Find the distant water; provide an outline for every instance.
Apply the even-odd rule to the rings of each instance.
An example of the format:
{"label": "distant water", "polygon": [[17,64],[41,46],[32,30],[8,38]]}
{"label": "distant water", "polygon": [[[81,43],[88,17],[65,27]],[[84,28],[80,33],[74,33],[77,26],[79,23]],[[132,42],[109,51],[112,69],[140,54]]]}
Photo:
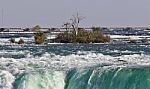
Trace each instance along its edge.
{"label": "distant water", "polygon": [[132,44],[51,44],[47,45],[0,45],[0,89],[150,89],[150,45]]}

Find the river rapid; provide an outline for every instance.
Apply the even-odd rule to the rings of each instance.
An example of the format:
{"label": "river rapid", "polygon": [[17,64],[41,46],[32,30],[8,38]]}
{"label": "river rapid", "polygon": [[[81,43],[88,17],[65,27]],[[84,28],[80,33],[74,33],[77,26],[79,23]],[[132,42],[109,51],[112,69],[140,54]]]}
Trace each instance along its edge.
{"label": "river rapid", "polygon": [[46,45],[0,45],[0,89],[150,89],[150,45],[136,44],[50,44]]}

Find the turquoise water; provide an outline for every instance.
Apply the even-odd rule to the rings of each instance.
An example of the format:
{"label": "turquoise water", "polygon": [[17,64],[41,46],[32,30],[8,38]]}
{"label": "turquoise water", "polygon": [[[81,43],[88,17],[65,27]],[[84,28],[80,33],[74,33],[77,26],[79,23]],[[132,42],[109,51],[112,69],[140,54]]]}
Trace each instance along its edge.
{"label": "turquoise water", "polygon": [[109,69],[105,69],[101,68],[99,69],[89,69],[83,70],[79,72],[73,73],[71,78],[67,78],[69,77],[67,76],[66,80],[68,84],[66,85],[65,89],[150,89],[150,69],[148,68],[123,68]]}
{"label": "turquoise water", "polygon": [[0,89],[150,89],[150,51],[150,45],[132,44],[50,44],[48,45],[1,45],[0,48]]}

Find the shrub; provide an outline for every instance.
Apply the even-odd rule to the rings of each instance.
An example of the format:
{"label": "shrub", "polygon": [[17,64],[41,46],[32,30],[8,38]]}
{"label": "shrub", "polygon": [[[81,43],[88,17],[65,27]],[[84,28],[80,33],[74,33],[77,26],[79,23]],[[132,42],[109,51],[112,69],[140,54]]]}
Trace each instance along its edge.
{"label": "shrub", "polygon": [[55,42],[70,43],[101,43],[110,42],[110,37],[108,36],[104,36],[102,33],[101,29],[99,28],[94,28],[94,30],[92,31],[88,31],[82,28],[79,28],[78,30],[78,34],[77,35],[73,33],[75,33],[75,31],[70,32],[66,32],[58,34],[58,35],[55,40]]}
{"label": "shrub", "polygon": [[39,29],[41,29],[39,25],[36,26],[32,28],[32,31],[35,32],[34,35],[35,42],[36,44],[40,44],[44,43],[46,38],[44,33]]}
{"label": "shrub", "polygon": [[35,43],[37,44],[41,44],[45,42],[45,36],[43,32],[39,31],[40,32],[36,32],[34,35]]}

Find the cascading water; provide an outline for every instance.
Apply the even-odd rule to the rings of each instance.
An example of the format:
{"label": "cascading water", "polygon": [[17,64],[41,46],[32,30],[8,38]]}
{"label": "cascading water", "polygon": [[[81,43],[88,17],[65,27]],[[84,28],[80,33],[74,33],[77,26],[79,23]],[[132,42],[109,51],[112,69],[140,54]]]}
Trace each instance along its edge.
{"label": "cascading water", "polygon": [[[88,69],[80,71],[73,73],[71,78],[68,78],[68,76],[66,76],[67,85],[66,85],[65,89],[150,89],[150,68],[121,68],[109,69],[101,68],[99,69]],[[68,74],[69,76],[69,73]]]}
{"label": "cascading water", "polygon": [[48,72],[50,71],[41,71],[39,72],[31,73],[25,74],[25,73],[18,76],[13,84],[13,88],[16,89],[63,89],[65,84],[64,83],[64,76],[65,76],[62,72],[54,71]]}
{"label": "cascading water", "polygon": [[0,51],[3,53],[0,53],[0,89],[150,89],[150,51],[150,47],[147,45],[131,45],[127,44],[126,46],[123,44],[66,44],[52,44],[48,45],[38,46],[31,45],[29,46],[25,45],[19,46],[15,45],[13,46],[9,45],[5,46],[0,46]]}

